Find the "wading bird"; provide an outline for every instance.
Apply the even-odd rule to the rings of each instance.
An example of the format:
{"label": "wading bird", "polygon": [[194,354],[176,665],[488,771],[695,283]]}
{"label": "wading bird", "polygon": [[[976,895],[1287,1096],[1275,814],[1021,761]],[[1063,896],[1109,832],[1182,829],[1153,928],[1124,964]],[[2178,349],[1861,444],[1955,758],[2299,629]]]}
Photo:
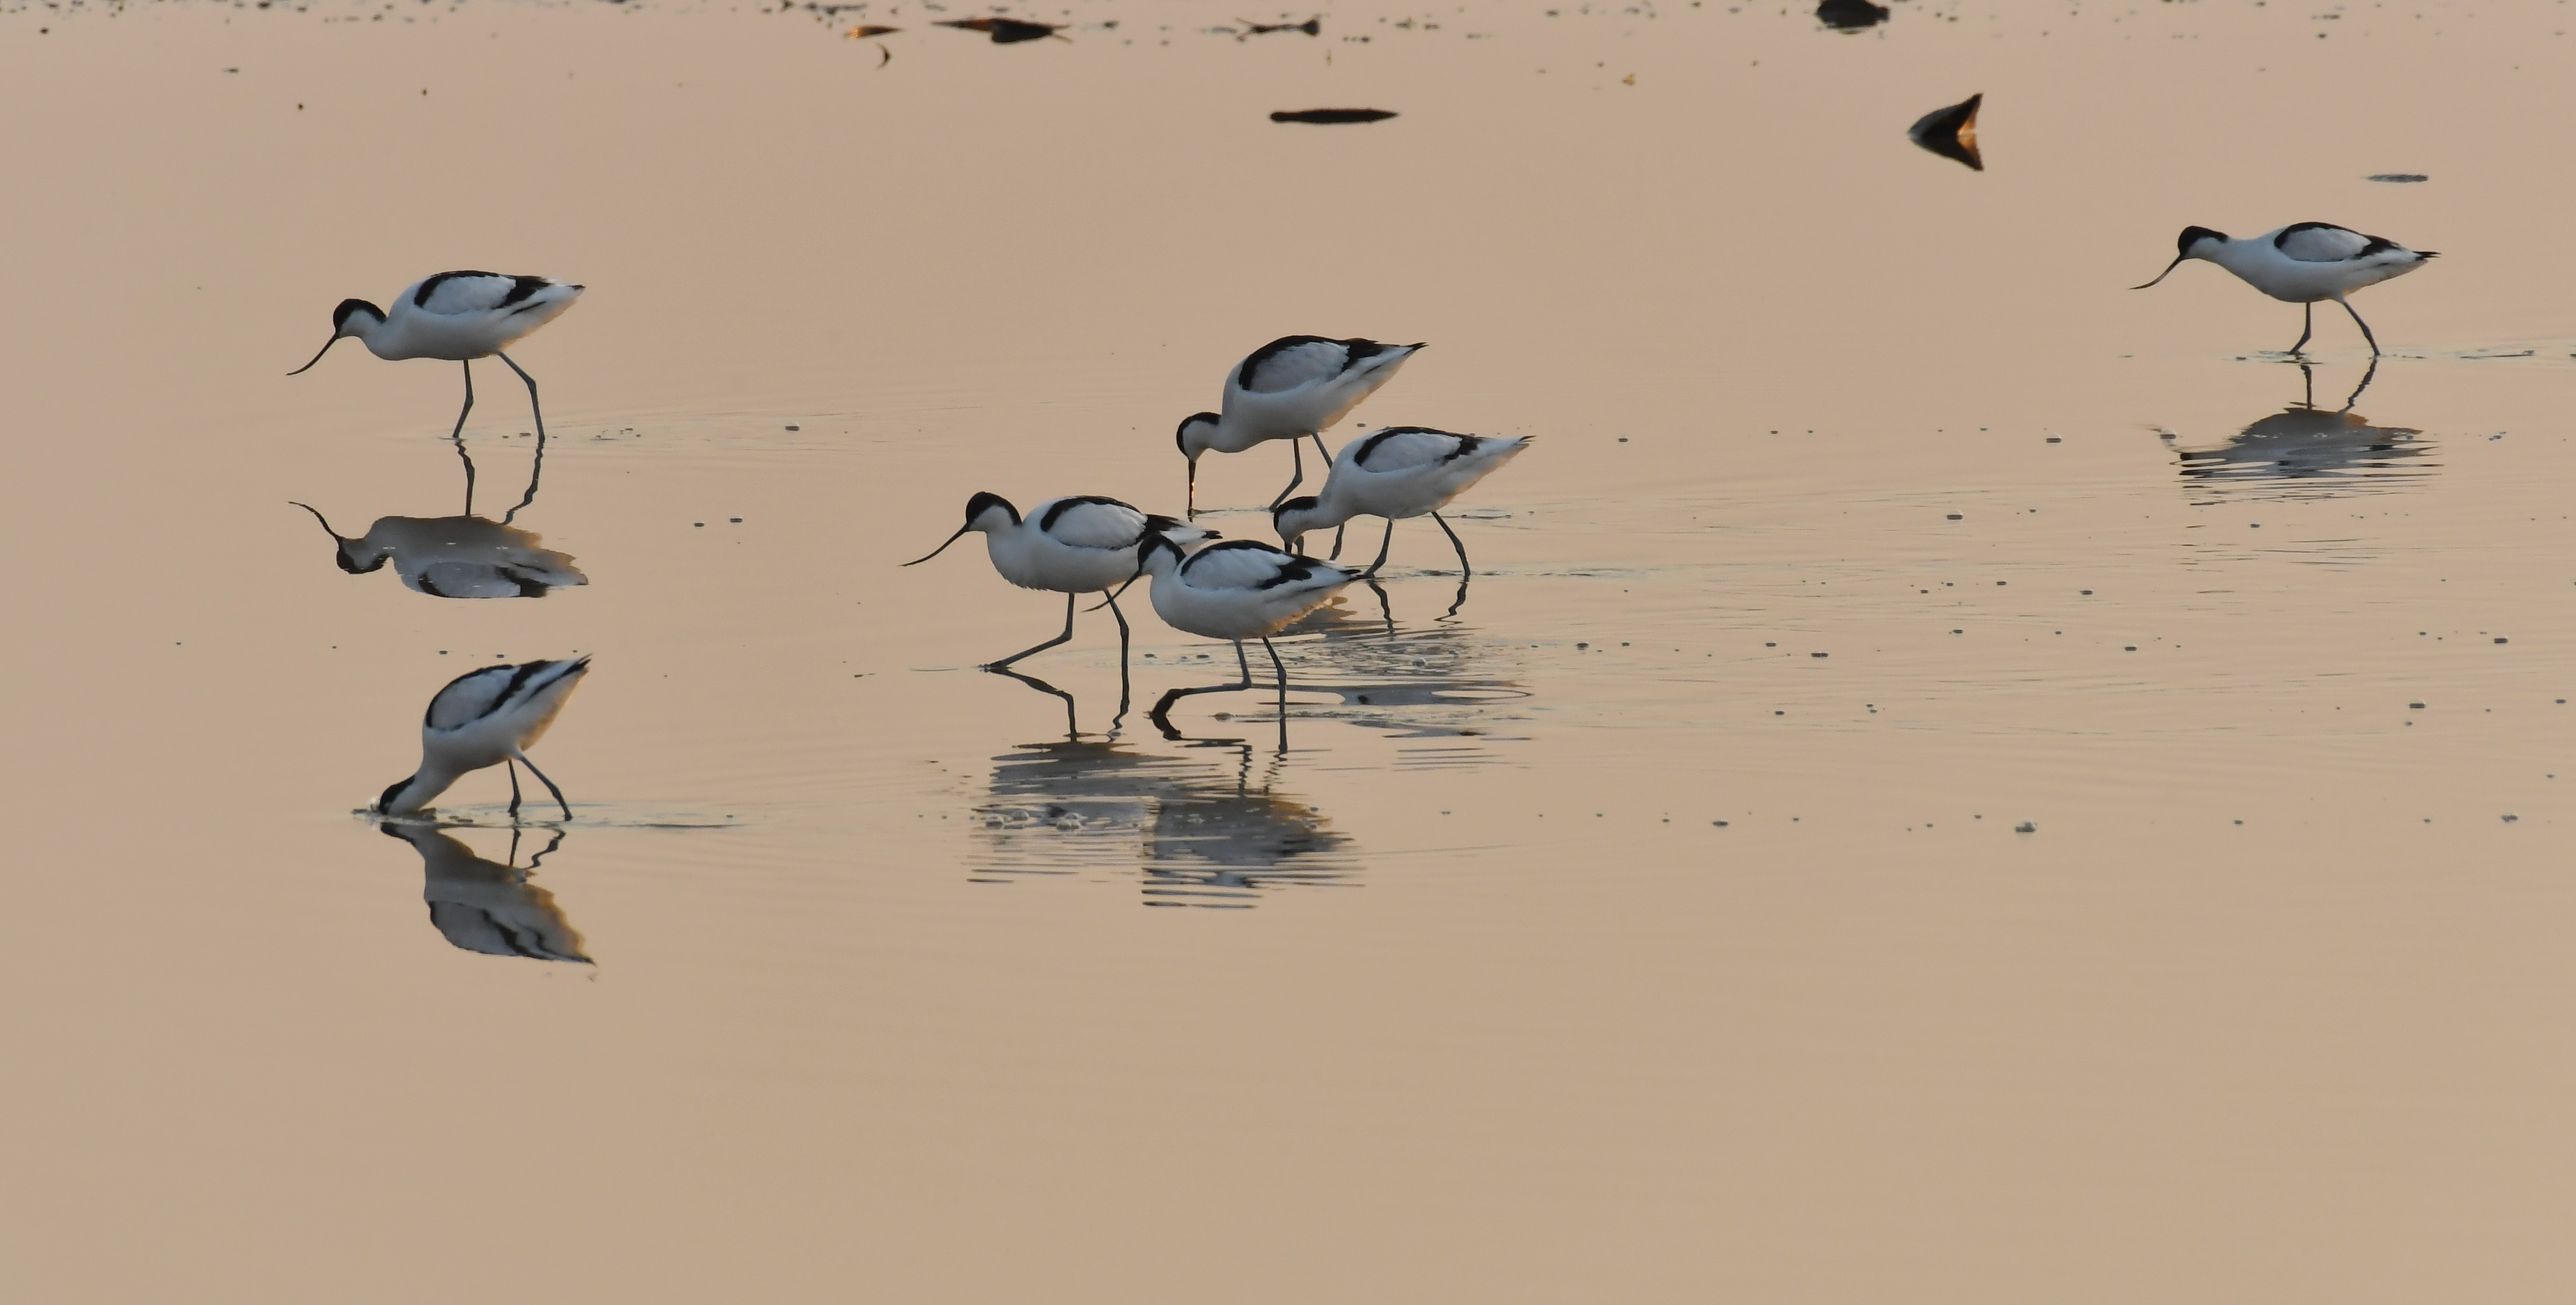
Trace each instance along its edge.
{"label": "wading bird", "polygon": [[473,401],[470,360],[497,355],[528,387],[540,441],[545,436],[535,381],[501,351],[568,309],[586,287],[555,282],[542,277],[451,270],[409,285],[395,299],[390,313],[365,300],[345,299],[334,309],[334,335],[296,375],[313,368],[339,339],[357,337],[378,358],[389,360],[424,358],[459,361],[465,371],[465,397],[452,438],[458,438]]}
{"label": "wading bird", "polygon": [[1279,338],[1255,351],[1229,371],[1222,393],[1221,413],[1199,412],[1181,421],[1175,439],[1189,466],[1188,512],[1195,513],[1195,472],[1199,457],[1209,451],[1236,453],[1277,438],[1291,440],[1295,474],[1273,502],[1274,507],[1302,484],[1302,439],[1313,437],[1320,454],[1330,460],[1319,436],[1391,377],[1424,344],[1392,345],[1361,339],[1337,340],[1303,335]]}
{"label": "wading bird", "polygon": [[[423,758],[416,773],[387,787],[374,807],[379,814],[402,815],[417,813],[466,773],[498,764],[523,764],[549,789],[569,821],[572,813],[558,788],[524,753],[542,737],[588,668],[588,656],[485,667],[458,677],[442,688],[427,707],[422,730]],[[509,813],[515,820],[522,801],[514,768]]]}
{"label": "wading bird", "polygon": [[[1150,538],[1172,538],[1178,547],[1216,538],[1216,533],[1166,517],[1150,515],[1116,499],[1096,496],[1069,496],[1038,503],[1026,520],[1006,498],[980,491],[966,504],[964,525],[930,554],[901,565],[912,566],[930,560],[968,532],[983,532],[992,566],[1006,581],[1023,588],[1065,593],[1068,618],[1059,636],[982,667],[996,671],[1032,654],[1070,641],[1078,595],[1120,589],[1139,574],[1139,544]],[[1108,604],[1119,625],[1123,669],[1131,631],[1112,594]]]}
{"label": "wading bird", "polygon": [[2213,262],[2272,298],[2304,305],[2303,333],[2288,352],[2298,354],[2313,334],[2313,303],[2330,299],[2344,306],[2364,335],[2375,359],[2381,353],[2369,328],[2344,297],[2351,292],[2415,270],[2437,253],[2407,249],[2387,239],[2320,222],[2301,222],[2240,241],[2199,225],[2185,228],[2178,237],[2178,256],[2157,278],[2134,289],[2146,289],[2158,283],[2184,260],[2198,259]]}
{"label": "wading bird", "polygon": [[1286,500],[1273,509],[1274,526],[1287,549],[1299,552],[1306,532],[1340,526],[1358,515],[1376,515],[1388,520],[1378,557],[1360,574],[1373,576],[1386,562],[1395,520],[1428,514],[1440,525],[1458,551],[1462,578],[1471,573],[1463,545],[1438,510],[1530,445],[1527,437],[1479,437],[1419,427],[1390,427],[1346,444],[1333,463],[1321,494]]}
{"label": "wading bird", "polygon": [[1353,570],[1290,554],[1254,540],[1226,540],[1187,554],[1173,539],[1157,532],[1146,537],[1137,554],[1140,572],[1151,577],[1151,601],[1158,615],[1174,629],[1233,642],[1242,676],[1238,684],[1168,691],[1150,714],[1161,724],[1172,703],[1190,694],[1242,690],[1253,687],[1243,640],[1259,639],[1276,669],[1284,743],[1285,671],[1269,636],[1323,604],[1361,576]]}

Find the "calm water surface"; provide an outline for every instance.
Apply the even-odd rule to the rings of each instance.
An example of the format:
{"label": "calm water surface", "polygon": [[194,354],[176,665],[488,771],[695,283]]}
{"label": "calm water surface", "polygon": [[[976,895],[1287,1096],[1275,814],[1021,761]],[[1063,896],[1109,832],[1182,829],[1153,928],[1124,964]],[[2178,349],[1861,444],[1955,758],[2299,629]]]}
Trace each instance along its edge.
{"label": "calm water surface", "polygon": [[[7,398],[10,880],[0,1277],[21,1300],[1245,1301],[2538,1299],[2567,1292],[2576,1149],[2571,842],[2576,335],[2554,262],[2572,196],[2551,144],[2576,99],[2563,6],[1896,5],[1885,23],[1835,32],[1808,7],[1643,4],[1330,11],[1319,32],[1243,36],[1233,8],[1088,0],[1024,45],[927,25],[966,9],[552,6],[0,6],[10,260],[0,379]],[[1172,430],[1249,348],[1287,331],[1431,342],[1353,421],[1537,437],[1455,513],[1474,580],[1427,521],[1399,526],[1382,590],[1354,589],[1281,642],[1291,692],[1161,697],[1234,679],[1231,650],[1164,628],[1141,601],[1124,689],[1107,612],[1005,678],[973,667],[1055,631],[1059,602],[1006,587],[971,547],[908,570],[978,490],[1180,503]],[[434,823],[375,825],[352,811],[414,764],[421,704],[473,665],[585,652],[596,667],[540,751],[577,818],[513,831],[499,773],[461,781]],[[459,460],[455,368],[341,351],[292,381],[342,296],[377,298],[445,266],[546,273],[589,284],[579,308],[514,350],[548,400],[542,466],[521,390],[487,366]],[[2307,368],[2281,358],[2298,313],[2198,264],[2139,294],[2189,223],[2245,233],[2333,220],[2445,256],[2355,300],[2390,351],[2376,366],[2331,308]],[[1287,457],[1270,447],[1204,464],[1207,525],[1258,538]],[[1979,91],[1982,173],[1917,149],[1905,127]],[[1393,109],[1366,126],[1273,124],[1273,110]]]}

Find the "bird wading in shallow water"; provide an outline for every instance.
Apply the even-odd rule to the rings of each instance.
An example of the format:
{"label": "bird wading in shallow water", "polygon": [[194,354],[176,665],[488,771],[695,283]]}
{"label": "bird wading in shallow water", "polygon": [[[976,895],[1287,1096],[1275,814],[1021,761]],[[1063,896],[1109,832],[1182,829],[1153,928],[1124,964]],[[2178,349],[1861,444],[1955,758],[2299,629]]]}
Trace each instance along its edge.
{"label": "bird wading in shallow water", "polygon": [[2326,223],[2302,222],[2239,241],[2205,227],[2185,227],[2178,239],[2178,256],[2157,278],[2134,289],[2152,288],[2183,261],[2197,259],[2213,262],[2272,298],[2304,305],[2303,333],[2288,352],[2298,354],[2313,334],[2313,303],[2329,299],[2345,307],[2370,345],[2374,359],[2380,354],[2374,335],[2345,298],[2351,292],[2411,272],[2438,254],[2407,249],[2389,240]]}
{"label": "bird wading in shallow water", "polygon": [[[968,532],[984,533],[992,566],[1007,581],[1022,588],[1064,593],[1068,597],[1065,628],[1058,636],[982,667],[996,671],[1035,653],[1070,641],[1078,595],[1121,588],[1139,574],[1138,546],[1148,538],[1171,538],[1180,547],[1216,538],[1216,533],[1163,516],[1149,515],[1117,499],[1095,496],[1070,496],[1039,502],[1025,519],[1011,503],[997,494],[978,492],[967,502],[964,525],[930,554],[901,565],[912,566],[930,560]],[[1112,594],[1108,604],[1119,625],[1123,669],[1131,631]]]}
{"label": "bird wading in shallow water", "polygon": [[1462,578],[1471,572],[1463,545],[1438,510],[1529,446],[1528,437],[1479,437],[1419,427],[1389,427],[1346,444],[1334,461],[1321,494],[1288,499],[1273,509],[1274,526],[1287,549],[1301,552],[1302,536],[1311,531],[1341,525],[1356,516],[1375,515],[1388,520],[1378,557],[1360,574],[1373,575],[1385,564],[1395,520],[1429,514],[1449,537],[1460,559]]}
{"label": "bird wading in shallow water", "polygon": [[569,308],[585,288],[540,277],[471,271],[442,272],[406,287],[395,299],[390,313],[365,300],[344,299],[333,312],[334,334],[312,360],[289,376],[311,369],[340,338],[357,338],[378,358],[389,360],[424,358],[459,361],[465,372],[465,398],[452,437],[461,445],[461,428],[473,404],[470,360],[497,355],[528,387],[540,442],[545,437],[535,381],[502,351]]}
{"label": "bird wading in shallow water", "polygon": [[1269,636],[1326,602],[1360,577],[1357,571],[1294,555],[1253,540],[1229,540],[1187,553],[1168,536],[1152,533],[1137,550],[1141,572],[1151,578],[1151,601],[1158,615],[1168,624],[1187,633],[1233,642],[1242,676],[1238,684],[1168,691],[1150,714],[1168,729],[1167,711],[1177,699],[1196,693],[1244,690],[1253,687],[1243,640],[1258,639],[1272,658],[1277,677],[1284,746],[1285,670]]}
{"label": "bird wading in shallow water", "polygon": [[1362,339],[1338,340],[1304,335],[1279,338],[1255,351],[1227,373],[1219,413],[1200,412],[1181,421],[1175,439],[1189,466],[1188,512],[1195,513],[1195,474],[1199,457],[1208,451],[1235,453],[1273,439],[1290,439],[1295,468],[1290,483],[1273,500],[1274,508],[1302,483],[1302,439],[1313,437],[1320,456],[1330,459],[1319,436],[1389,379],[1424,344],[1393,345]]}
{"label": "bird wading in shallow water", "polygon": [[[373,808],[382,815],[408,815],[420,811],[466,773],[498,764],[523,764],[545,784],[569,820],[572,814],[559,789],[524,753],[542,737],[588,668],[586,657],[485,667],[459,677],[442,688],[427,707],[422,730],[423,758],[416,773],[387,787]],[[515,819],[522,801],[514,768],[509,813]]]}

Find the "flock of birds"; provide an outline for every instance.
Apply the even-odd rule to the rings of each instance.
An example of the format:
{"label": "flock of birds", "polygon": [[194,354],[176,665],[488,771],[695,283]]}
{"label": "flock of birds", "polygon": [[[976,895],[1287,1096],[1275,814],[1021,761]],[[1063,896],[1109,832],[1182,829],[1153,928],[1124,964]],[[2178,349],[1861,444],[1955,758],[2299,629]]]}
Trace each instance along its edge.
{"label": "flock of birds", "polygon": [[[1070,640],[1080,597],[1103,593],[1120,631],[1122,672],[1132,632],[1117,598],[1144,580],[1157,616],[1177,630],[1234,644],[1241,682],[1170,694],[1247,690],[1254,686],[1245,641],[1258,639],[1273,663],[1284,718],[1287,674],[1270,637],[1385,566],[1397,520],[1429,515],[1450,539],[1464,577],[1471,573],[1464,544],[1439,510],[1528,447],[1529,438],[1476,436],[1414,426],[1386,427],[1328,451],[1321,436],[1385,383],[1423,346],[1299,335],[1265,344],[1228,370],[1219,411],[1192,414],[1174,432],[1189,475],[1183,516],[1152,515],[1116,498],[1083,494],[1045,500],[1024,513],[997,493],[975,492],[956,533],[911,566],[928,561],[968,533],[981,533],[994,569],[1014,586],[1066,595],[1066,626],[1053,638],[985,666],[994,671]],[[542,448],[544,429],[536,381],[503,351],[572,306],[585,287],[533,276],[455,270],[406,286],[389,309],[351,298],[334,309],[332,337],[297,374],[314,367],[341,338],[357,338],[379,359],[452,359],[463,368],[465,394],[452,439],[473,407],[471,361],[497,356],[526,383]],[[435,693],[423,717],[421,761],[413,774],[387,787],[370,809],[389,817],[418,814],[464,775],[494,765],[509,767],[514,821],[523,803],[515,769],[522,764],[545,785],[568,821],[573,814],[560,789],[527,756],[589,670],[585,657],[487,666],[457,677]],[[2213,262],[2274,299],[2303,305],[2308,316],[2294,355],[2312,338],[2314,303],[2331,299],[2346,308],[2378,358],[2376,339],[2345,296],[2415,269],[2436,255],[2335,225],[2305,221],[2241,240],[2195,225],[2180,233],[2177,257],[2146,289],[2190,259]],[[1208,453],[1237,453],[1285,440],[1292,450],[1292,478],[1268,509],[1281,546],[1220,535],[1194,524],[1197,462]],[[1338,559],[1343,525],[1364,515],[1387,522],[1377,557],[1364,569],[1305,555],[1305,537],[1332,527]],[[1321,492],[1304,496],[1303,444],[1311,439],[1326,465]]]}

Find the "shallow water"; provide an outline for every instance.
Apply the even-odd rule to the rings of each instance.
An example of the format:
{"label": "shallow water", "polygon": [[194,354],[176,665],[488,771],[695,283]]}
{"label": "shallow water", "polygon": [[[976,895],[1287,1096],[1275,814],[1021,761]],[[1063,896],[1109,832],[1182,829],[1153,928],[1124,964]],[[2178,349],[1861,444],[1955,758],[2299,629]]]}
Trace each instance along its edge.
{"label": "shallow water", "polygon": [[[1806,7],[1647,5],[1328,12],[1319,34],[1239,35],[1233,8],[1096,0],[1056,39],[996,47],[917,8],[0,6],[0,82],[13,249],[0,355],[9,419],[12,888],[3,1279],[27,1299],[1604,1300],[2526,1299],[2565,1289],[2571,1164],[2566,754],[2576,602],[2564,396],[2576,375],[2554,250],[2569,187],[2543,143],[2572,98],[2564,6],[1894,5],[1886,23],[1837,33]],[[1231,650],[1168,630],[1139,602],[1126,706],[1107,612],[1009,679],[972,668],[1057,630],[1059,601],[1009,589],[968,546],[908,571],[977,490],[1179,503],[1172,428],[1250,347],[1291,330],[1431,342],[1354,420],[1537,437],[1455,513],[1473,582],[1426,521],[1398,527],[1383,595],[1357,589],[1283,640],[1289,710],[1264,691],[1157,699],[1234,679]],[[453,368],[338,351],[295,379],[337,303],[452,265],[555,274],[591,286],[578,308],[515,350],[547,398],[542,469],[516,378],[486,364],[459,463]],[[538,753],[576,817],[512,831],[497,773],[461,781],[431,827],[352,814],[414,762],[421,704],[472,665],[579,652],[596,667]],[[2307,370],[2282,359],[2298,314],[2199,264],[2140,294],[2187,223],[2238,232],[2330,219],[2445,256],[2357,298],[2388,358],[2328,307]],[[352,576],[320,526],[513,514],[473,559],[552,568],[538,598],[436,598],[398,565]],[[1269,447],[1202,466],[1209,525],[1256,536],[1286,456]],[[1914,147],[1906,126],[1982,90],[1981,174]],[[1272,123],[1271,112],[1393,109],[1368,125]]]}

